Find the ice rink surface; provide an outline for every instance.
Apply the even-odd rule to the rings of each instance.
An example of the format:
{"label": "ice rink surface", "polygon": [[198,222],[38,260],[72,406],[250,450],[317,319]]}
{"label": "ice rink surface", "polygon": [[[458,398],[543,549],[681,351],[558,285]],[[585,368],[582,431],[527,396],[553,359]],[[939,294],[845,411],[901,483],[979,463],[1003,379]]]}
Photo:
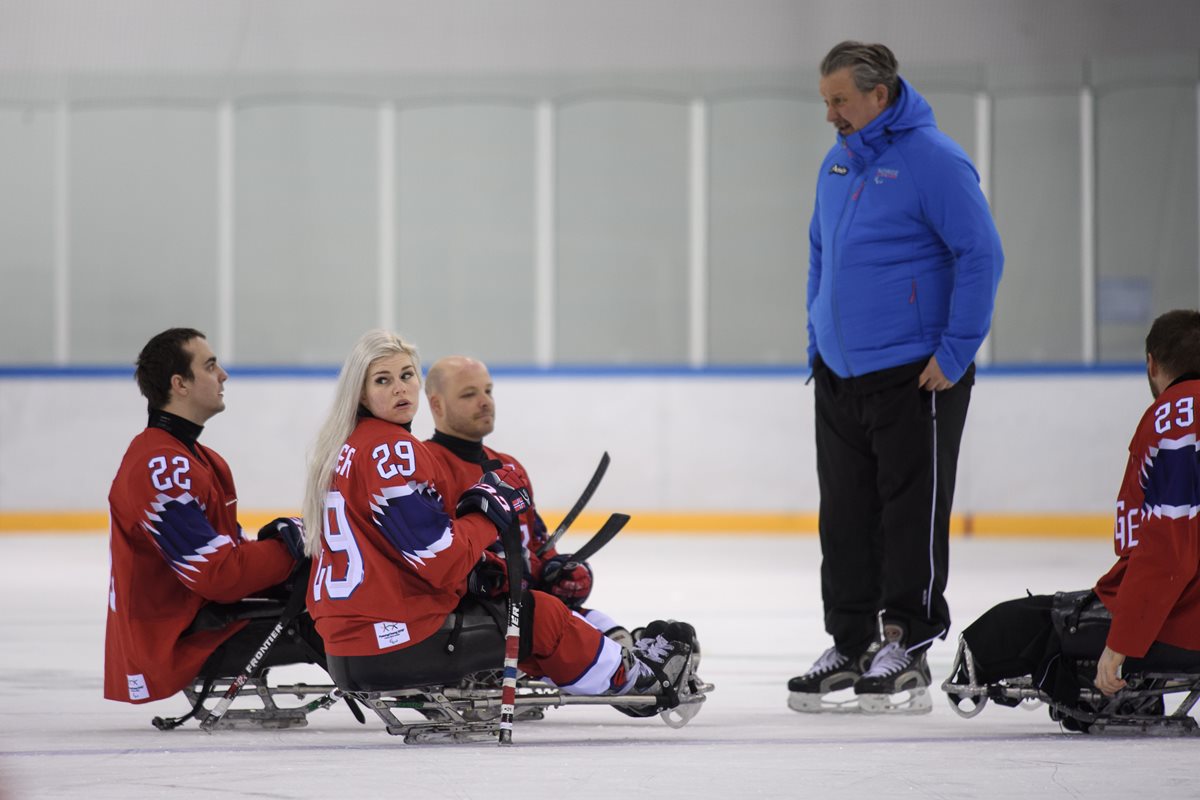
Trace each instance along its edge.
{"label": "ice rink surface", "polygon": [[[819,550],[815,537],[635,535],[620,536],[592,560],[597,578],[592,603],[631,627],[659,616],[692,621],[703,645],[702,677],[717,686],[699,715],[681,730],[670,729],[660,719],[634,720],[602,706],[549,709],[545,720],[517,725],[511,749],[490,744],[410,745],[387,735],[373,715],[360,727],[342,704],[311,715],[305,729],[273,732],[225,731],[205,735],[193,723],[169,733],[155,730],[149,720],[187,711],[182,697],[136,707],[101,699],[107,565],[107,540],[101,535],[0,536],[0,609],[0,797],[5,798],[433,798],[867,798],[1200,798],[1200,739],[1097,738],[1061,732],[1042,708],[1035,711],[988,706],[976,719],[959,719],[936,690],[933,714],[917,717],[802,715],[786,708],[786,680],[804,670],[828,644],[822,630],[818,582]],[[995,602],[1023,594],[1089,587],[1112,561],[1106,540],[954,539],[949,596],[957,630]],[[935,686],[945,678],[954,652],[950,640],[929,652]],[[323,672],[293,668],[272,672],[279,679],[324,682]],[[582,543],[568,536],[565,551]]]}

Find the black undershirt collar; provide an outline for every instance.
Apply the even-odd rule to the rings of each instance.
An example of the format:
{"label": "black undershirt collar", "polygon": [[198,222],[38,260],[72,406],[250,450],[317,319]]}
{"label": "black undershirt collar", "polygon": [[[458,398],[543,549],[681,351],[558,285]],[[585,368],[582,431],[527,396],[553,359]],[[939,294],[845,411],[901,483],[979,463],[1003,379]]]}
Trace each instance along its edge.
{"label": "black undershirt collar", "polygon": [[196,441],[203,430],[203,426],[161,409],[150,409],[147,427],[162,429],[181,441],[194,455]]}
{"label": "black undershirt collar", "polygon": [[472,441],[449,435],[435,429],[431,441],[444,447],[460,459],[469,463],[482,464],[487,458],[484,452],[482,441]]}
{"label": "black undershirt collar", "polygon": [[1181,375],[1172,381],[1167,388],[1169,388],[1181,382],[1193,380],[1200,380],[1200,373],[1190,372]]}

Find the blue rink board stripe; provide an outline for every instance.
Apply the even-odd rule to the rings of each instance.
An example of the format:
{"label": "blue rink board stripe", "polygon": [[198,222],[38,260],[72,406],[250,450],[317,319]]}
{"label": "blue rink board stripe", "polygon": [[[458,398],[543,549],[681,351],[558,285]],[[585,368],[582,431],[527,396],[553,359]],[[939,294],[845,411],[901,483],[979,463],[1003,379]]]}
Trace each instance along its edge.
{"label": "blue rink board stripe", "polygon": [[[696,368],[683,365],[563,365],[547,368],[525,365],[497,365],[488,367],[493,376],[560,379],[619,378],[756,378],[807,379],[810,373],[809,367],[796,365],[716,365]],[[1145,366],[1135,362],[1091,365],[1063,364],[1010,364],[979,367],[978,374],[982,376],[1013,377],[1085,377],[1103,375],[1142,374]],[[0,365],[0,379],[133,379],[133,368],[128,366],[98,365],[61,366],[45,365]],[[326,365],[306,366],[225,365],[232,377],[292,379],[335,379],[340,368]]]}

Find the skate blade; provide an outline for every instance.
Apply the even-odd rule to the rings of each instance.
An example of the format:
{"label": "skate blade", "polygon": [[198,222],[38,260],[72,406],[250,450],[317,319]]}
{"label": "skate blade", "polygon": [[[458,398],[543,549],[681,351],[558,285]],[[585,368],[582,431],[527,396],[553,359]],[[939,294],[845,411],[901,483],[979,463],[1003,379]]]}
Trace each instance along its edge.
{"label": "skate blade", "polygon": [[981,713],[988,703],[989,698],[985,695],[963,694],[956,693],[943,686],[948,701],[951,707],[960,717],[970,719]]}
{"label": "skate blade", "polygon": [[698,714],[705,699],[704,695],[698,695],[674,708],[662,710],[659,715],[669,727],[677,729],[684,726]]}
{"label": "skate blade", "polygon": [[902,691],[893,695],[881,694],[858,694],[859,705],[861,712],[865,714],[920,715],[931,713],[932,709],[932,700],[928,687],[919,687],[914,689]]}
{"label": "skate blade", "polygon": [[699,653],[691,652],[688,657],[684,667],[687,677],[681,684],[679,695],[679,705],[673,708],[664,709],[658,714],[668,726],[676,729],[681,728],[697,715],[706,699],[706,693],[713,690],[712,684],[704,683],[696,674],[696,668],[699,662]]}
{"label": "skate blade", "polygon": [[800,692],[789,692],[788,707],[793,710],[802,713],[820,713],[851,714],[860,712],[859,697],[843,690],[822,695]]}

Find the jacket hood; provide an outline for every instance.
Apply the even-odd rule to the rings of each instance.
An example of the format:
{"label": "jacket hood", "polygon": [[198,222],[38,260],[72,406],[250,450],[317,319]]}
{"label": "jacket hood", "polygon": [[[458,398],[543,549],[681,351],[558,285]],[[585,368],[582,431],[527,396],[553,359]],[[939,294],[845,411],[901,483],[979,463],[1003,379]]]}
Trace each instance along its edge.
{"label": "jacket hood", "polygon": [[838,141],[852,151],[877,151],[891,134],[922,127],[936,128],[936,122],[932,108],[926,100],[903,78],[899,76],[900,90],[895,101],[864,128],[845,137],[838,134]]}

